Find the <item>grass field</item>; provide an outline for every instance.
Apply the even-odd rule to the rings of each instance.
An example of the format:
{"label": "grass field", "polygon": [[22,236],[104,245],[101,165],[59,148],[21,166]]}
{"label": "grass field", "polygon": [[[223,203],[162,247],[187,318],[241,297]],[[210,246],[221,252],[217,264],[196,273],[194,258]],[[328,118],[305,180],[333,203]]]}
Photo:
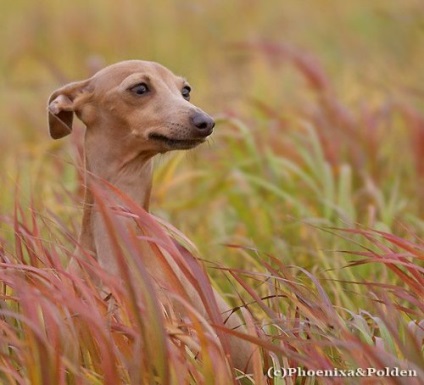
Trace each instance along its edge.
{"label": "grass field", "polygon": [[[1,4],[0,93],[0,384],[84,385],[89,384],[422,384],[424,376],[424,73],[424,4],[421,0],[291,1],[176,1],[87,1],[19,0]],[[69,275],[64,268],[75,247],[82,211],[82,192],[79,174],[84,127],[78,122],[72,136],[57,142],[48,137],[46,107],[48,95],[62,84],[87,77],[102,66],[131,57],[157,61],[188,78],[193,87],[193,102],[217,118],[215,133],[208,143],[188,153],[176,152],[157,158],[151,209],[160,224],[127,201],[127,208],[163,249],[151,246],[159,259],[166,250],[176,258],[185,257],[168,245],[176,237],[203,261],[209,277],[193,268],[186,277],[204,296],[213,320],[216,315],[207,294],[211,283],[237,310],[245,306],[248,334],[239,336],[258,346],[254,361],[254,377],[232,372],[225,354],[225,339],[236,332],[204,319],[189,308],[186,328],[176,328],[163,313],[148,276],[137,262],[137,244],[123,233],[111,213],[105,211],[106,220],[118,235],[116,245],[121,262],[129,260],[131,269],[121,268],[125,284],[95,267],[95,272],[113,291],[118,311],[113,314],[92,281]],[[306,370],[388,368],[415,370],[417,377],[326,378],[295,375],[268,378],[267,370],[294,367]],[[202,360],[196,360],[196,350],[202,351]]]}

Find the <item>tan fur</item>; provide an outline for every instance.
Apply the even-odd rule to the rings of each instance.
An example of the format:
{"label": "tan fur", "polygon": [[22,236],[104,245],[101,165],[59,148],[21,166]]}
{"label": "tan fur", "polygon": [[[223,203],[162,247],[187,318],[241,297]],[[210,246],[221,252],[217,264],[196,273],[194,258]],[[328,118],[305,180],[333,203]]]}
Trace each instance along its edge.
{"label": "tan fur", "polygon": [[[157,63],[133,60],[118,63],[103,69],[87,80],[66,85],[53,93],[49,100],[49,127],[51,136],[56,139],[66,136],[72,131],[72,122],[74,113],[88,126],[85,135],[85,164],[88,179],[92,175],[102,178],[114,185],[143,207],[148,211],[152,181],[152,156],[176,149],[189,149],[203,142],[212,132],[214,123],[211,117],[185,99],[182,95],[183,88],[188,86],[187,82]],[[80,241],[85,248],[93,253],[103,268],[113,274],[117,272],[117,267],[110,253],[111,248],[105,226],[99,213],[94,209],[95,203],[91,192],[87,189],[85,201]],[[238,339],[230,338],[230,350],[235,367],[244,371],[248,368],[251,351],[250,345]],[[161,267],[152,254],[146,263],[146,268],[151,276],[158,282],[162,281]],[[189,291],[190,299],[195,307],[205,315],[205,310],[199,297],[193,290]],[[221,296],[215,293],[219,308],[225,319],[228,315],[229,307]],[[242,324],[238,315],[232,315],[226,325],[234,328]],[[134,87],[143,87],[142,83],[147,86],[148,92],[138,96]],[[176,263],[172,261],[170,263],[178,278],[183,276]]]}

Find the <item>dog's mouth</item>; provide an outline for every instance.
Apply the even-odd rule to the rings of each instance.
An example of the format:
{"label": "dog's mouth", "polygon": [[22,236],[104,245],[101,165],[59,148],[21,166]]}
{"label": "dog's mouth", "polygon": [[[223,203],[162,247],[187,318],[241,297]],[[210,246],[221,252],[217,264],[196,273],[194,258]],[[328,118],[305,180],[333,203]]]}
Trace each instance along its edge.
{"label": "dog's mouth", "polygon": [[164,135],[155,133],[152,133],[147,137],[151,140],[165,144],[168,147],[174,149],[189,149],[197,146],[205,141],[205,138],[183,139],[170,138]]}

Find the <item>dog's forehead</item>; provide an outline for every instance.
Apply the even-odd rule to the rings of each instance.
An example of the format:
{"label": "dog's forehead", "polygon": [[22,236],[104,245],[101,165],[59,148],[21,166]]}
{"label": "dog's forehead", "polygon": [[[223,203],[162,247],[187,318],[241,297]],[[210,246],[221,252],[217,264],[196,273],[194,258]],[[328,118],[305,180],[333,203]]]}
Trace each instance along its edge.
{"label": "dog's forehead", "polygon": [[160,77],[162,80],[173,82],[182,82],[184,79],[174,74],[168,69],[159,63],[137,60],[130,60],[117,63],[106,67],[95,74],[92,78],[95,88],[111,88],[119,85],[127,78],[135,74],[142,74],[150,78]]}

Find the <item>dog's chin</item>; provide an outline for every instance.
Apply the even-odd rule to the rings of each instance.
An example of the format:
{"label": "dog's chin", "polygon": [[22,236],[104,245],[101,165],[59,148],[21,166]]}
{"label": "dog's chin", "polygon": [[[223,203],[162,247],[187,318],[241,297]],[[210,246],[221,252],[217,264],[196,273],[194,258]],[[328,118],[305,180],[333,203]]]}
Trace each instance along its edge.
{"label": "dog's chin", "polygon": [[181,139],[168,137],[160,134],[155,133],[151,133],[149,136],[149,140],[153,141],[164,146],[168,150],[185,150],[193,148],[204,142],[206,138]]}

